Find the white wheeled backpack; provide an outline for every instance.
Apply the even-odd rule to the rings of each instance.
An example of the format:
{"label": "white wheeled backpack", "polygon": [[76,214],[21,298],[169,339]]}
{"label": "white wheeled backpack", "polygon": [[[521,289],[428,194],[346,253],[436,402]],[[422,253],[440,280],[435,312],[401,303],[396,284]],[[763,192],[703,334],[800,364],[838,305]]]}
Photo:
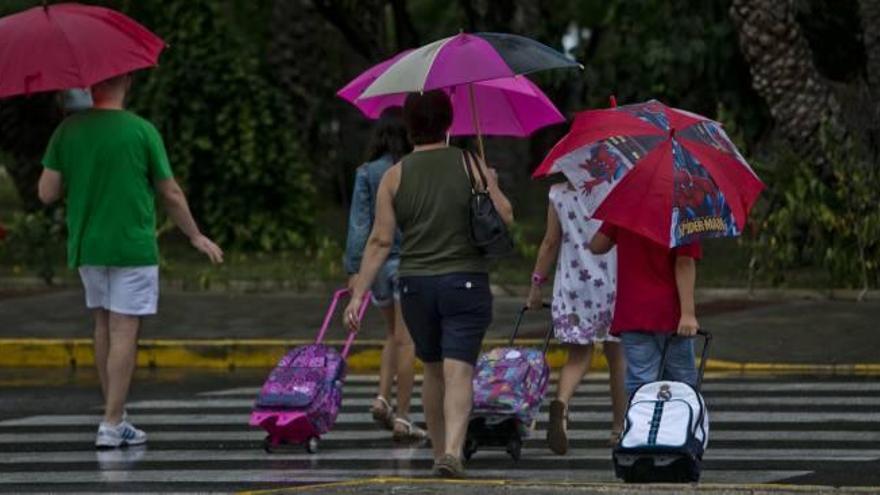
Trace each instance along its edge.
{"label": "white wheeled backpack", "polygon": [[620,441],[612,452],[616,476],[627,482],[699,482],[703,454],[708,444],[709,422],[705,403],[700,392],[711,335],[703,330],[697,333],[705,338],[696,387],[682,382],[662,380],[669,344],[669,339],[664,347],[658,380],[641,386],[632,394],[626,414],[624,430]]}

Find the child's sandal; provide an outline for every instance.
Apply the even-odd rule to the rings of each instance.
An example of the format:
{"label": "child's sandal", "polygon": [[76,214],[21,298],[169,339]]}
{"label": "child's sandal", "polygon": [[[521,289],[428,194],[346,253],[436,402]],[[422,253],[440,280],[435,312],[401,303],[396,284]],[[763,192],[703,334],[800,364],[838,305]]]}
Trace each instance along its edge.
{"label": "child's sandal", "polygon": [[372,416],[377,425],[387,430],[391,430],[394,429],[394,414],[393,409],[387,399],[380,395],[375,398],[379,405],[374,404],[371,408]]}
{"label": "child's sandal", "polygon": [[[407,419],[398,417],[393,420],[395,424],[393,430],[392,439],[397,442],[412,441],[420,441],[427,438],[427,432],[423,429],[413,424]],[[398,428],[398,425],[402,425],[403,429]]]}

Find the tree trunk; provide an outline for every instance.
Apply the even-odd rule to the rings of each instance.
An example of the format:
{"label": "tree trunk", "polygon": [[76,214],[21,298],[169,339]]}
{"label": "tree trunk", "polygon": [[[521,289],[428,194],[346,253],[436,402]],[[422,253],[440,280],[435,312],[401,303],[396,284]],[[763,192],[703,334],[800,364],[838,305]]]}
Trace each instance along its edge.
{"label": "tree trunk", "polygon": [[870,98],[869,105],[870,111],[871,131],[870,140],[872,156],[871,162],[876,162],[880,154],[880,0],[859,0],[859,7],[864,39],[863,40],[866,56],[866,68],[865,72]]}
{"label": "tree trunk", "polygon": [[859,0],[859,7],[864,37],[865,52],[867,56],[866,67],[866,74],[869,85],[871,89],[874,101],[880,102],[880,0]]}
{"label": "tree trunk", "polygon": [[843,127],[840,121],[839,104],[827,82],[822,78],[814,64],[809,46],[795,18],[793,1],[785,0],[732,0],[731,15],[738,31],[741,49],[751,69],[753,87],[767,103],[778,127],[791,146],[806,157],[817,159],[820,163],[824,162],[819,136],[820,126],[824,120],[835,134],[843,136]]}
{"label": "tree trunk", "polygon": [[396,45],[396,51],[401,51],[408,48],[414,48],[421,45],[420,36],[413,22],[408,9],[406,0],[390,0],[393,14]]}
{"label": "tree trunk", "polygon": [[387,53],[387,48],[384,41],[385,25],[385,0],[360,0],[352,1],[330,0],[312,0],[315,9],[328,21],[339,30],[348,41],[351,48],[369,60],[375,60],[384,57]]}

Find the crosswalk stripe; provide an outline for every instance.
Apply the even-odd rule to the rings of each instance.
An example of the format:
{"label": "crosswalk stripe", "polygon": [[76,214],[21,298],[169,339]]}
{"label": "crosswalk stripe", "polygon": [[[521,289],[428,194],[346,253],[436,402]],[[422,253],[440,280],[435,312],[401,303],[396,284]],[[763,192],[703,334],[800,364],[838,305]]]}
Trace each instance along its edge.
{"label": "crosswalk stripe", "polygon": [[[855,431],[841,430],[819,431],[775,430],[748,430],[734,429],[728,430],[714,429],[709,437],[714,441],[781,441],[804,442],[836,442],[869,443],[880,442],[880,431]],[[210,442],[258,442],[263,440],[265,433],[258,429],[243,431],[148,431],[150,446],[162,443]],[[75,432],[21,433],[0,433],[0,444],[43,444],[86,443],[93,441],[95,437],[93,425],[88,425],[88,431]],[[389,432],[377,429],[359,431],[333,430],[323,437],[324,441],[388,440],[390,436]],[[583,440],[606,441],[609,433],[607,429],[578,429],[569,431],[569,438],[574,441]],[[540,440],[545,439],[546,431],[538,429],[531,434],[530,438]]]}
{"label": "crosswalk stripe", "polygon": [[[146,462],[257,461],[268,460],[277,461],[292,460],[327,461],[361,461],[366,458],[399,461],[421,460],[426,461],[433,459],[431,451],[422,447],[397,448],[341,449],[310,454],[301,449],[291,452],[268,454],[260,450],[215,451],[197,450],[152,450],[144,449],[143,456],[138,458],[137,462]],[[749,449],[716,448],[707,452],[705,461],[732,460],[790,461],[797,460],[824,461],[871,461],[880,458],[880,449]],[[0,457],[0,465],[43,463],[92,463],[97,461],[102,464],[117,465],[123,467],[133,461],[117,455],[119,451],[89,451],[61,452],[48,456],[41,452],[19,454],[15,456]],[[610,448],[575,448],[569,450],[564,459],[568,462],[580,460],[609,460]],[[534,448],[524,448],[522,454],[530,460],[542,460],[559,461],[560,457],[546,449]],[[508,460],[509,456],[501,449],[487,449],[478,451],[479,460],[491,458]],[[132,447],[122,455],[131,455]]]}
{"label": "crosswalk stripe", "polygon": [[[755,382],[707,382],[704,386],[704,392],[709,395],[713,392],[855,392],[861,393],[874,392],[880,392],[880,382],[782,382]],[[209,397],[236,396],[256,397],[260,389],[259,387],[241,387],[232,389],[199,393],[200,396]],[[344,389],[347,396],[359,394],[377,394],[376,386],[348,383]],[[608,393],[608,383],[594,383],[588,382],[581,384],[578,388],[578,392]]]}
{"label": "crosswalk stripe", "polygon": [[[880,397],[852,396],[818,397],[801,396],[797,397],[759,397],[740,396],[730,397],[706,398],[708,406],[713,409],[724,406],[748,406],[752,405],[771,406],[820,406],[835,405],[858,406],[880,406]],[[254,404],[254,399],[224,398],[217,399],[194,399],[189,401],[171,400],[148,400],[131,402],[127,406],[128,411],[151,410],[157,410],[170,408],[183,409],[229,409],[233,408],[248,409],[252,408]],[[568,402],[570,406],[611,406],[610,397],[604,397],[577,397]],[[351,398],[345,397],[343,401],[343,408],[354,407],[367,408],[371,406],[374,398]],[[411,406],[422,406],[421,399],[415,396],[411,402]],[[548,402],[553,399],[549,397],[544,402]]]}
{"label": "crosswalk stripe", "polygon": [[[709,437],[715,441],[781,441],[804,442],[840,442],[863,443],[880,442],[880,431],[851,431],[843,430],[821,431],[773,430],[748,430],[734,429],[728,430],[714,429]],[[265,433],[258,429],[244,431],[148,431],[149,440],[151,445],[161,442],[173,443],[190,442],[221,442],[240,441],[257,442],[263,440]],[[0,433],[0,444],[42,444],[90,442],[94,440],[94,432],[89,424],[89,430],[82,432],[16,433]],[[377,429],[352,431],[340,430],[333,430],[323,437],[324,441],[388,440],[390,436],[389,432]],[[569,438],[574,441],[581,440],[606,441],[609,433],[607,429],[578,429],[569,431]],[[529,438],[539,440],[545,439],[546,430],[539,429],[532,432]]]}
{"label": "crosswalk stripe", "polygon": [[[384,476],[398,476],[402,477],[425,476],[426,469],[323,469],[314,467],[307,469],[292,469],[288,468],[245,470],[121,470],[99,471],[57,471],[41,472],[36,480],[33,472],[21,472],[3,473],[0,484],[33,483],[37,481],[41,484],[84,483],[102,484],[107,483],[133,483],[168,482],[172,480],[184,480],[188,483],[274,483],[301,484]],[[469,471],[469,479],[501,479],[610,482],[616,481],[610,469],[597,470],[577,469],[544,470],[514,469],[494,469],[476,470]],[[797,470],[704,470],[702,481],[706,483],[763,483],[807,474],[811,471]]]}
{"label": "crosswalk stripe", "polygon": [[[759,410],[750,411],[732,411],[710,412],[710,420],[716,422],[743,423],[809,423],[835,421],[842,422],[880,422],[880,412],[783,412]],[[248,421],[248,416],[245,412],[238,414],[138,414],[137,424],[145,426],[153,425],[186,424],[217,425],[245,425]],[[38,415],[24,418],[11,419],[0,421],[0,426],[59,426],[83,424],[96,424],[101,420],[99,415]],[[569,421],[574,422],[580,421],[593,422],[608,421],[609,412],[572,411],[569,415]],[[370,423],[374,420],[369,413],[343,413],[338,414],[336,424]],[[538,422],[546,422],[549,416],[545,411],[538,414]],[[420,414],[413,414],[413,419],[418,422],[423,420]]]}
{"label": "crosswalk stripe", "polygon": [[[307,454],[302,446],[292,446],[268,455],[262,449],[263,431],[247,424],[258,386],[203,391],[188,398],[135,400],[126,406],[134,423],[148,431],[149,447],[97,452],[91,448],[99,419],[97,407],[68,410],[68,414],[44,414],[0,420],[0,491],[39,488],[60,487],[120,492],[138,488],[138,483],[193,484],[210,488],[285,486],[382,476],[427,477],[431,458],[430,448],[393,445],[389,432],[376,428],[367,410],[377,391],[376,377],[349,376],[342,407],[336,427],[323,437],[317,454]],[[812,469],[880,460],[880,383],[857,381],[793,381],[789,378],[752,380],[737,377],[709,380],[704,388],[712,427],[702,481],[708,483],[755,483],[778,482],[813,473]],[[546,448],[547,404],[543,404],[537,429],[525,442],[520,463],[514,465],[502,448],[480,448],[467,469],[470,478],[615,482],[609,459],[608,439],[611,416],[607,376],[593,374],[580,388],[571,402],[569,455],[561,458]],[[423,421],[418,386],[413,397],[413,420]]]}

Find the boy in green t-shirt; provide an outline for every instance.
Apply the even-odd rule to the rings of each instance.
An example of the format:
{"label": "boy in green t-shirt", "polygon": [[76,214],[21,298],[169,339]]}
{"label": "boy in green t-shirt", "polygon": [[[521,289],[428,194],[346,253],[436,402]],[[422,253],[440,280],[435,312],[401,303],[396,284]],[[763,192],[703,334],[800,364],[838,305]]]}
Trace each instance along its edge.
{"label": "boy in green t-shirt", "polygon": [[146,434],[126,421],[124,407],[136,363],[137,341],[141,316],[156,314],[158,298],[158,251],[156,233],[155,197],[157,193],[172,220],[189,238],[194,247],[208,256],[212,263],[222,263],[223,252],[215,243],[201,234],[191,214],[185,196],[173,177],[161,137],[149,122],[124,109],[124,101],[131,84],[131,77],[127,74],[98,83],[91,88],[94,107],[69,116],[54,132],[43,160],[44,169],[39,182],[39,198],[48,205],[66,195],[69,267],[78,269],[85,289],[86,305],[95,312],[94,348],[96,365],[105,402],[104,418],[98,429],[96,447],[109,448],[146,443]]}

